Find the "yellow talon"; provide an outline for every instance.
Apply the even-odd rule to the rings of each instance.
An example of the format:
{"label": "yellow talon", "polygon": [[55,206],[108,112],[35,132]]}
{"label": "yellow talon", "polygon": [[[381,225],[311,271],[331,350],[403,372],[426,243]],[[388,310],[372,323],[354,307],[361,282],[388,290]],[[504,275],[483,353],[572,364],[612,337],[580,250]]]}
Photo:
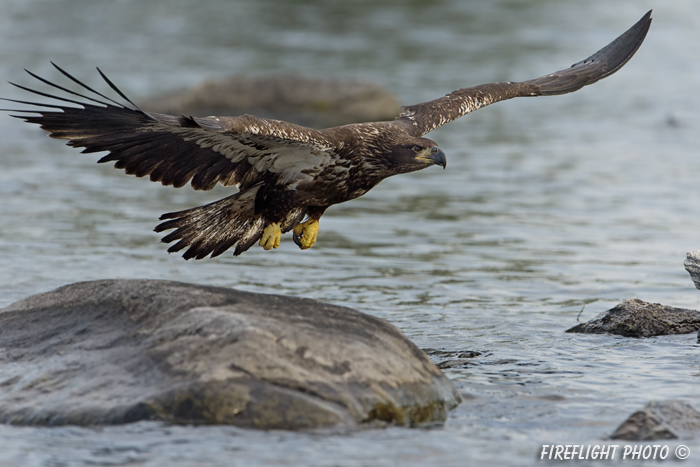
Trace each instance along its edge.
{"label": "yellow talon", "polygon": [[260,246],[267,250],[279,248],[281,236],[281,229],[279,223],[271,223],[266,226],[263,232],[262,236],[260,240]]}
{"label": "yellow talon", "polygon": [[293,229],[295,243],[303,250],[310,248],[315,244],[319,228],[319,223],[317,219],[310,219],[296,226]]}

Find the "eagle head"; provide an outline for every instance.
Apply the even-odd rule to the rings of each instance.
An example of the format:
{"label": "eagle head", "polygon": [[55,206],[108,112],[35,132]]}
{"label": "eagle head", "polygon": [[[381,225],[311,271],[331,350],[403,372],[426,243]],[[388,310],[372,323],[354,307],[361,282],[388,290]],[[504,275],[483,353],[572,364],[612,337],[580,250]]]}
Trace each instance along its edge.
{"label": "eagle head", "polygon": [[399,142],[391,147],[389,160],[391,167],[396,174],[417,171],[432,165],[439,165],[446,168],[446,158],[445,154],[437,145],[434,141],[426,138],[407,138]]}

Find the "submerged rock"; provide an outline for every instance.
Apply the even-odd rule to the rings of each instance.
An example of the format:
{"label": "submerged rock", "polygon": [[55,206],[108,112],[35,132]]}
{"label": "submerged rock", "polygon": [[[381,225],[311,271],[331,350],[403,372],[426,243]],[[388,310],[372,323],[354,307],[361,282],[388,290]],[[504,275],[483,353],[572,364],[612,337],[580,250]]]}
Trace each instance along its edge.
{"label": "submerged rock", "polygon": [[695,333],[700,329],[700,312],[695,310],[676,308],[654,303],[649,303],[635,298],[624,301],[613,308],[600,314],[590,321],[575,326],[565,331],[572,333],[590,333],[594,334],[607,333],[620,335],[628,337],[648,337],[661,335]]}
{"label": "submerged rock", "polygon": [[620,425],[611,436],[612,439],[618,439],[638,441],[646,441],[662,439],[691,439],[700,429],[700,412],[685,401],[657,401],[651,402],[642,410],[636,412]]}
{"label": "submerged rock", "polygon": [[234,116],[248,113],[260,117],[273,118],[318,128],[323,128],[358,122],[392,120],[399,115],[400,107],[396,97],[380,86],[370,83],[333,81],[297,76],[255,77],[233,76],[225,79],[205,81],[192,89],[173,92],[144,101],[142,107],[148,110],[176,115],[201,116],[215,115],[222,116]]}
{"label": "submerged rock", "polygon": [[700,289],[700,250],[695,250],[687,253],[687,257],[684,263],[685,268],[690,275],[696,287],[696,288]]}
{"label": "submerged rock", "polygon": [[460,399],[453,386],[424,353],[387,322],[347,308],[325,304],[313,300],[261,294],[176,282],[148,280],[105,280],[73,284],[20,301],[0,311],[0,422],[20,424],[115,424],[147,419],[200,424],[226,424],[265,429],[304,429],[341,426],[350,427],[376,421],[407,425],[441,422]]}

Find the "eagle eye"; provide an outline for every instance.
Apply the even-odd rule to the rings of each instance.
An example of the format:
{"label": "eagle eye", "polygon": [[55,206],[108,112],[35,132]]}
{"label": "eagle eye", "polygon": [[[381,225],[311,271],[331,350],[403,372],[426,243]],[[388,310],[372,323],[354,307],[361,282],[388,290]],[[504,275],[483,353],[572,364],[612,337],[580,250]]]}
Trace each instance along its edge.
{"label": "eagle eye", "polygon": [[422,147],[418,145],[414,145],[412,148],[413,151],[417,153],[419,153],[423,149]]}

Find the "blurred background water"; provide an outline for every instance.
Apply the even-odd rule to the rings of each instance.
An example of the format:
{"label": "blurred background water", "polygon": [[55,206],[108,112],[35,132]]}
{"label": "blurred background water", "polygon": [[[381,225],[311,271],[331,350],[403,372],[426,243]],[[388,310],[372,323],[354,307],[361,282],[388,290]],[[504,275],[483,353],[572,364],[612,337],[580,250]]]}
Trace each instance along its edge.
{"label": "blurred background water", "polygon": [[[448,154],[448,170],[433,169],[389,179],[361,199],[331,208],[323,218],[318,244],[303,253],[285,235],[280,249],[269,253],[256,247],[241,256],[194,262],[167,253],[153,229],[160,214],[217,199],[227,190],[202,193],[165,187],[125,175],[46,137],[39,129],[8,117],[0,117],[0,306],[71,282],[107,278],[161,278],[314,298],[351,307],[389,320],[441,364],[465,398],[443,427],[428,429],[375,429],[348,434],[261,432],[224,427],[182,427],[148,423],[90,429],[0,426],[0,465],[345,465],[528,465],[534,463],[543,443],[600,444],[632,412],[655,399],[682,398],[698,406],[700,360],[695,334],[644,339],[564,334],[580,313],[582,322],[630,297],[681,307],[700,308],[700,296],[682,266],[686,252],[700,247],[698,204],[700,125],[700,9],[694,0],[659,3],[645,0],[589,0],[393,1],[383,0],[336,2],[271,0],[187,2],[0,0],[0,79],[31,84],[23,68],[57,79],[49,61],[60,64],[90,85],[105,89],[93,67],[98,66],[134,100],[236,73],[257,76],[288,74],[379,83],[409,104],[438,97],[454,89],[494,81],[528,79],[563,68],[595,52],[656,6],[650,35],[634,59],[616,75],[570,96],[507,101],[475,113],[430,134]],[[0,84],[0,96],[26,98],[9,84]],[[700,441],[690,441],[691,458],[700,456]]]}

